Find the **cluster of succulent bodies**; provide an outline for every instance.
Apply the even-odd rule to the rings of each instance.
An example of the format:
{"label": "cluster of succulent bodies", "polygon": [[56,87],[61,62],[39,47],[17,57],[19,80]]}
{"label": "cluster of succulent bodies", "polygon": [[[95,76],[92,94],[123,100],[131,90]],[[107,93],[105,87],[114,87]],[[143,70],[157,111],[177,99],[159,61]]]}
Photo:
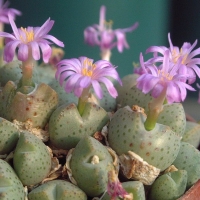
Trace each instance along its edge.
{"label": "cluster of succulent bodies", "polygon": [[[154,57],[145,62],[141,53],[140,58],[140,68],[135,70],[133,74],[127,75],[121,80],[114,66],[109,60],[111,54],[110,50],[117,45],[119,51],[128,46],[125,37],[125,33],[133,30],[138,26],[137,22],[131,28],[112,30],[105,18],[105,7],[102,5],[100,12],[100,24],[86,28],[84,34],[86,43],[90,45],[99,45],[102,52],[102,60],[95,62],[91,59],[84,56],[77,58],[65,59],[57,62],[63,54],[60,49],[54,49],[50,47],[51,42],[63,47],[63,43],[54,37],[48,34],[54,23],[50,18],[40,27],[30,27],[18,29],[13,21],[15,12],[11,14],[12,9],[6,16],[13,29],[13,34],[6,33],[1,31],[0,36],[7,38],[2,55],[6,63],[1,62],[0,73],[1,90],[0,96],[0,199],[31,200],[97,199],[102,200],[112,199],[141,200],[167,200],[178,199],[200,179],[200,154],[197,149],[200,140],[199,123],[186,121],[186,116],[181,102],[186,98],[186,89],[195,90],[190,86],[200,74],[198,66],[200,59],[194,57],[200,53],[200,48],[192,51],[196,44],[184,43],[181,49],[173,46],[169,35],[170,48],[164,47],[150,47],[147,52],[154,52]],[[36,61],[40,59],[40,51],[45,64],[39,65]],[[51,66],[56,63],[56,67]]]}

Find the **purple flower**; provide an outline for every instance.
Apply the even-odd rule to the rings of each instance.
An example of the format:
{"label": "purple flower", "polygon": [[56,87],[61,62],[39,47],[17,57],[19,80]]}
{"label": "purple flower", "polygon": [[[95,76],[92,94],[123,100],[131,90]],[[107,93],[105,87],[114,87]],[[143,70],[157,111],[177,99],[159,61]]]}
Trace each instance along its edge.
{"label": "purple flower", "polygon": [[109,196],[110,196],[112,200],[116,200],[118,197],[124,199],[124,198],[127,199],[133,200],[133,198],[132,194],[129,194],[123,187],[121,183],[118,178],[117,174],[113,171],[109,171],[108,174],[108,179],[107,192]]}
{"label": "purple flower", "polygon": [[14,23],[12,15],[8,14],[9,21],[14,32],[15,33],[11,34],[4,32],[0,32],[0,36],[3,37],[7,38],[6,45],[5,45],[3,57],[5,61],[9,62],[13,60],[15,53],[16,48],[18,47],[18,52],[17,56],[20,61],[26,61],[30,55],[28,54],[31,53],[34,60],[39,60],[40,58],[40,49],[41,49],[43,56],[43,60],[46,64],[51,56],[52,51],[50,45],[53,42],[59,46],[64,47],[64,44],[53,36],[47,34],[51,29],[54,23],[54,21],[49,19],[40,27],[32,27],[22,28],[18,29]]}
{"label": "purple flower", "polygon": [[9,4],[9,3],[7,0],[4,4],[4,0],[0,0],[0,22],[3,23],[9,23],[8,14],[9,13],[13,18],[14,20],[16,15],[21,15],[21,12],[19,10],[12,8],[8,8]]}
{"label": "purple flower", "polygon": [[74,91],[74,94],[78,97],[80,97],[83,91],[83,89],[88,88],[92,85],[97,96],[100,100],[103,96],[103,94],[100,83],[104,83],[106,87],[112,97],[116,98],[117,94],[118,96],[116,89],[115,90],[113,83],[107,78],[110,77],[116,80],[121,84],[121,81],[117,72],[115,68],[110,62],[104,60],[100,60],[94,63],[93,64],[93,60],[86,57],[80,57],[77,59],[78,58],[67,59],[60,61],[57,65],[56,79],[59,80],[60,85],[63,86],[64,81],[66,81],[65,84],[65,91],[68,93]]}
{"label": "purple flower", "polygon": [[[180,49],[176,46],[173,46],[173,45],[171,41],[170,34],[168,34],[168,38],[170,46],[169,48],[162,46],[152,46],[146,50],[147,53],[152,52],[154,53],[154,58],[153,58],[148,61],[149,63],[162,62],[164,58],[164,52],[167,50],[169,50],[169,58],[171,63],[176,64],[181,57],[181,64],[182,64],[179,70],[180,73],[189,75],[188,80],[191,85],[196,79],[196,77],[195,72],[200,79],[200,70],[198,66],[200,63],[200,58],[193,58],[197,55],[200,54],[200,48],[195,49],[197,50],[192,51],[196,45],[197,43],[197,39],[191,46],[191,44],[187,42],[183,43],[183,45]],[[159,52],[162,55],[158,55]]]}
{"label": "purple flower", "polygon": [[145,94],[150,92],[151,90],[151,94],[154,98],[158,98],[161,94],[161,93],[166,92],[166,98],[168,102],[169,103],[185,101],[184,100],[186,97],[186,93],[187,95],[186,89],[188,89],[192,91],[195,91],[195,89],[189,85],[184,81],[183,80],[187,79],[188,75],[184,74],[184,75],[179,73],[179,69],[181,66],[182,59],[180,57],[177,61],[177,62],[172,65],[169,58],[170,54],[169,50],[167,50],[162,54],[164,55],[162,64],[159,68],[154,65],[154,64],[145,66],[144,63],[142,54],[140,54],[140,61],[145,73],[140,76],[137,80],[137,87]]}
{"label": "purple flower", "polygon": [[100,11],[100,19],[99,24],[96,24],[92,26],[87,27],[84,31],[84,38],[86,43],[91,46],[97,45],[101,47],[99,48],[102,50],[111,50],[112,48],[117,46],[119,52],[122,52],[124,47],[129,48],[129,46],[126,40],[126,32],[131,32],[137,28],[138,27],[138,23],[137,22],[132,26],[128,28],[112,30],[112,21],[108,22],[106,22],[105,17],[106,12],[106,8],[105,6],[101,6]]}

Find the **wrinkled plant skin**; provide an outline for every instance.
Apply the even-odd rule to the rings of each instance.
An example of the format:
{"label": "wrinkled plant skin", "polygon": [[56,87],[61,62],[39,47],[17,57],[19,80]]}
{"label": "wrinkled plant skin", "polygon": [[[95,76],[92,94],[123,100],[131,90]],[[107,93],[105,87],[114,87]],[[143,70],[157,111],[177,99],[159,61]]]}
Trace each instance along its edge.
{"label": "wrinkled plant skin", "polygon": [[0,199],[3,200],[23,200],[25,199],[25,195],[24,188],[22,184],[14,171],[10,165],[5,161],[1,159],[0,160]]}
{"label": "wrinkled plant skin", "polygon": [[169,172],[158,177],[151,187],[151,189],[149,197],[150,200],[167,200],[176,199],[183,195],[186,189],[187,181],[187,171],[185,170],[178,170],[180,171]]}
{"label": "wrinkled plant skin", "polygon": [[46,125],[49,118],[52,113],[56,108],[58,103],[58,100],[57,93],[47,85],[43,83],[35,86],[34,90],[28,94],[24,94],[18,91],[17,92],[17,87],[15,83],[11,81],[9,81],[4,87],[0,94],[0,116],[10,121],[14,120],[15,119],[18,121],[23,122],[27,122],[25,121],[30,120],[32,124],[32,128],[33,127],[43,128]]}
{"label": "wrinkled plant skin", "polygon": [[[126,181],[128,182],[123,182],[122,185],[125,190],[129,193],[132,193],[133,195],[133,200],[143,200],[147,199],[145,197],[145,192],[143,184],[139,181]],[[110,200],[110,197],[107,192],[106,193],[103,197],[102,200]],[[114,200],[119,200],[122,198],[117,198]]]}
{"label": "wrinkled plant skin", "polygon": [[161,171],[165,169],[170,166],[175,159],[179,151],[180,145],[180,140],[179,136],[175,133],[167,126],[157,123],[154,129],[150,131],[147,131],[144,126],[144,122],[146,118],[142,113],[133,111],[129,107],[129,109],[125,107],[118,110],[113,116],[109,125],[108,136],[108,141],[111,148],[119,155],[120,155],[129,151],[132,151],[137,154],[141,157],[148,163],[153,166],[159,168]]}
{"label": "wrinkled plant skin", "polygon": [[24,132],[20,134],[20,137],[15,150],[14,152],[14,156],[13,161],[14,169],[19,178],[23,184],[24,185],[28,186],[37,184],[43,180],[49,174],[51,167],[51,157],[49,152],[45,144],[38,138],[34,135],[28,132]]}
{"label": "wrinkled plant skin", "polygon": [[187,185],[187,189],[189,188],[200,179],[200,152],[194,146],[190,144],[185,142],[181,142],[181,145],[180,150],[177,157],[173,163],[173,165],[180,170],[186,170],[188,175]]}
{"label": "wrinkled plant skin", "polygon": [[[72,156],[70,162],[70,167],[72,171],[72,175],[75,180],[76,181],[78,186],[89,196],[95,197],[101,194],[105,191],[107,187],[108,177],[108,172],[112,170],[114,170],[113,159],[112,157],[105,146],[103,146],[100,142],[93,138],[89,136],[87,137],[83,137],[77,145],[72,153]],[[92,164],[92,160],[93,156],[98,156],[99,158],[99,163]]]}
{"label": "wrinkled plant skin", "polygon": [[184,134],[182,138],[182,141],[185,142],[189,143],[195,147],[195,148],[199,148],[198,147],[200,143],[200,124],[199,124],[195,122],[187,121],[186,124],[186,128]]}
{"label": "wrinkled plant skin", "polygon": [[65,200],[69,199],[74,200],[87,200],[87,197],[85,193],[79,188],[71,183],[67,181],[61,180],[52,180],[54,181],[50,181],[43,184],[31,191],[28,195],[28,199],[31,200]]}
{"label": "wrinkled plant skin", "polygon": [[0,151],[0,155],[7,154],[11,152],[13,150],[17,143],[19,136],[20,132],[18,128],[12,123],[5,119],[1,118],[0,119]]}
{"label": "wrinkled plant skin", "polygon": [[61,106],[56,109],[51,116],[49,123],[49,128],[50,140],[53,145],[59,148],[64,149],[70,149],[76,146],[80,139],[84,137],[89,135],[90,136],[94,134],[96,132],[101,130],[107,123],[109,119],[107,112],[102,108],[95,104],[91,103],[87,103],[84,112],[82,116],[80,116],[80,115],[75,104],[70,104]]}

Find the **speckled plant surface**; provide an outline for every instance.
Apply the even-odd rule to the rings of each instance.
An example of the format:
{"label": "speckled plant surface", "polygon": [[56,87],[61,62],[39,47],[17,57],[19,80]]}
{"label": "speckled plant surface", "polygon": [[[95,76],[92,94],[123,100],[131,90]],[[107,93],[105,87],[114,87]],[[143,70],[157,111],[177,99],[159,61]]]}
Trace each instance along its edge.
{"label": "speckled plant surface", "polygon": [[139,67],[134,69],[133,73],[126,76],[121,79],[117,71],[117,67],[110,61],[112,49],[116,47],[119,52],[129,47],[126,38],[126,34],[135,30],[138,26],[138,21],[128,28],[118,29],[112,29],[112,23],[106,21],[106,6],[101,6],[99,24],[88,26],[84,31],[84,37],[86,44],[100,47],[101,59],[96,61],[86,56],[74,58],[63,59],[64,53],[61,48],[51,47],[52,42],[60,47],[64,47],[64,43],[48,33],[53,27],[54,21],[49,18],[41,27],[17,28],[14,18],[22,13],[18,10],[8,8],[8,4],[0,0],[0,23],[7,23],[11,25],[13,33],[7,33],[0,29],[0,54],[1,58],[0,71],[0,200],[63,200],[67,199],[82,200],[159,200],[194,199],[190,191],[196,191],[194,187],[199,186],[200,172],[200,153],[198,149],[200,141],[200,126],[198,122],[187,116],[182,104],[186,97],[188,90],[193,91],[195,90],[191,84],[200,76],[199,63],[200,47],[194,50],[197,40],[192,44],[185,42],[180,49],[172,44],[170,34],[168,35],[169,47],[159,46],[152,46],[147,49],[146,53],[153,53],[152,57],[145,62],[141,52]]}

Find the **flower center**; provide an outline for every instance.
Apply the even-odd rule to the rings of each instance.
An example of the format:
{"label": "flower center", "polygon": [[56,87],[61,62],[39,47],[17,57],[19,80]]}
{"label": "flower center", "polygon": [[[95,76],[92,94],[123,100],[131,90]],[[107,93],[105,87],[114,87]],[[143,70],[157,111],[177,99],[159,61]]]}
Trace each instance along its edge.
{"label": "flower center", "polygon": [[87,58],[86,58],[83,63],[84,68],[82,70],[82,74],[85,76],[89,76],[90,78],[93,74],[93,72],[96,67],[96,65],[92,63],[92,61]]}
{"label": "flower center", "polygon": [[164,70],[158,70],[158,73],[161,79],[162,80],[167,79],[168,80],[172,80],[173,78],[173,76],[168,73],[163,71]]}
{"label": "flower center", "polygon": [[113,21],[112,20],[106,21],[105,19],[104,23],[105,29],[108,30],[112,30]]}
{"label": "flower center", "polygon": [[172,61],[175,63],[177,63],[178,59],[182,56],[183,56],[181,63],[182,64],[186,64],[186,61],[188,54],[186,54],[184,55],[181,47],[180,52],[179,54],[175,49],[173,49],[172,54]]}
{"label": "flower center", "polygon": [[22,42],[26,43],[30,42],[34,40],[34,34],[33,30],[29,31],[26,30],[28,29],[21,27],[21,30],[25,33],[25,37],[24,38],[21,34],[20,36],[20,40],[21,38]]}

